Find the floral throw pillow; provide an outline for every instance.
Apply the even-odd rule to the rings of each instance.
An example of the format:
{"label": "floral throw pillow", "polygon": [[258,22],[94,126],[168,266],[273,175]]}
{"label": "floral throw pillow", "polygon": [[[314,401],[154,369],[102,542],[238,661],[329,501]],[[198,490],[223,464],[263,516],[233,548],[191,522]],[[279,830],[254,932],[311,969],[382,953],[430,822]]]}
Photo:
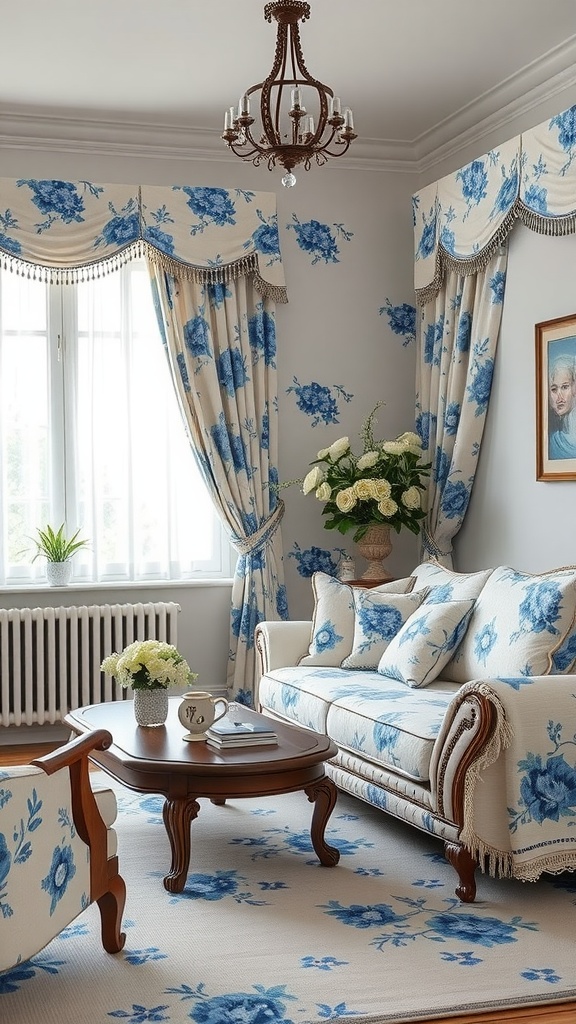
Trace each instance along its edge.
{"label": "floral throw pillow", "polygon": [[455,601],[439,604],[428,600],[412,614],[389,644],[378,663],[378,672],[414,688],[423,687],[435,680],[459,646],[466,632],[476,600]]}
{"label": "floral throw pillow", "polygon": [[417,591],[425,587],[430,588],[427,600],[429,602],[443,603],[458,600],[464,600],[478,597],[492,573],[493,568],[470,573],[456,572],[440,565],[436,560],[432,559],[421,564],[412,572],[416,579],[413,589]]}
{"label": "floral throw pillow", "polygon": [[353,642],[351,653],[342,661],[342,668],[376,670],[381,657],[389,644],[410,616],[422,604],[427,592],[410,593],[402,595],[378,592],[379,588],[368,590],[356,590],[353,595],[355,612]]}
{"label": "floral throw pillow", "polygon": [[[312,626],[312,633],[308,654],[299,660],[299,664],[340,667],[343,660],[351,653],[354,636],[355,610],[353,593],[355,589],[325,573],[317,572],[311,577],[315,601]],[[370,591],[379,593],[391,591],[399,595],[408,592],[414,582],[411,577],[381,585]]]}
{"label": "floral throw pillow", "polygon": [[[501,566],[494,570],[477,600],[467,632],[456,654],[446,666],[443,677],[461,683],[474,678],[547,675],[552,671],[568,671],[571,664],[569,646],[576,615],[576,568],[570,567],[539,575],[523,573],[505,566]],[[554,664],[563,649],[562,669]]]}

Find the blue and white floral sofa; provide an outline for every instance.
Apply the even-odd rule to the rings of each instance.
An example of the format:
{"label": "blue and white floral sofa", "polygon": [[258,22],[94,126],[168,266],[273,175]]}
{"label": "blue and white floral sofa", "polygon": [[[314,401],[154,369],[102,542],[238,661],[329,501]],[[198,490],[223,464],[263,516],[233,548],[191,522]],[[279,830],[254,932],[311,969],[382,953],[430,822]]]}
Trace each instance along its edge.
{"label": "blue and white floral sofa", "polygon": [[491,874],[534,880],[543,872],[576,870],[576,566],[533,575],[504,566],[473,573],[454,573],[432,561],[420,564],[407,579],[368,589],[349,586],[321,572],[312,577],[315,600],[313,621],[262,622],[257,628],[255,640],[261,667],[256,706],[273,717],[330,735],[340,752],[326,767],[336,786],[444,841],[446,855],[460,876],[456,894],[468,903],[476,897],[475,871],[478,865]]}

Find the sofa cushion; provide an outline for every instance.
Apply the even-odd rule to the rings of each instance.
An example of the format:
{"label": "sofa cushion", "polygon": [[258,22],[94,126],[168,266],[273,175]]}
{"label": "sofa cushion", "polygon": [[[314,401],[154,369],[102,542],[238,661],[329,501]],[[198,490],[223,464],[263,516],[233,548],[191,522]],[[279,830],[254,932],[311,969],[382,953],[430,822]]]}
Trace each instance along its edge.
{"label": "sofa cushion", "polygon": [[387,647],[378,664],[378,672],[408,686],[419,688],[427,685],[437,678],[460,644],[466,631],[475,603],[474,599],[447,602],[440,604],[430,600],[434,593],[433,589],[421,607],[413,613]]}
{"label": "sofa cushion", "polygon": [[424,588],[430,588],[427,600],[439,603],[457,600],[464,600],[478,597],[487,581],[493,572],[493,568],[471,573],[463,573],[455,572],[441,565],[434,559],[422,563],[412,572],[415,579],[414,590],[418,591]]}
{"label": "sofa cushion", "polygon": [[339,748],[354,752],[366,759],[393,769],[397,773],[422,783],[429,782],[432,751],[446,714],[446,710],[458,688],[456,684],[438,682],[420,691],[417,697],[411,689],[377,673],[364,673],[364,682],[349,688],[348,693],[335,699],[328,710],[327,732]]}
{"label": "sofa cushion", "polygon": [[443,670],[443,677],[462,683],[474,678],[522,675],[528,676],[549,674],[554,664],[554,655],[572,634],[576,611],[576,567],[569,567],[538,575],[524,573],[505,566],[501,566],[493,571],[476,602],[466,634],[456,654]]}
{"label": "sofa cushion", "polygon": [[[301,658],[299,664],[306,665],[321,665],[339,667],[344,659],[351,653],[354,635],[355,610],[352,587],[325,573],[315,572],[312,578],[312,584],[315,601],[312,628],[312,634],[308,654]],[[410,577],[381,585],[373,590],[380,593],[389,591],[399,594],[407,593],[413,586],[413,579]]]}
{"label": "sofa cushion", "polygon": [[429,779],[429,769],[432,750],[447,708],[458,688],[454,683],[435,682],[431,687],[424,689],[417,699],[410,689],[375,672],[300,666],[271,670],[261,678],[259,692],[259,701],[264,710],[269,710],[284,719],[329,735],[338,746],[425,784]]}
{"label": "sofa cushion", "polygon": [[348,657],[343,660],[342,667],[355,669],[376,670],[381,657],[390,642],[413,612],[420,606],[426,595],[427,591],[402,595],[390,593],[381,593],[375,588],[371,590],[356,589],[353,594],[355,610],[354,633],[352,649]]}

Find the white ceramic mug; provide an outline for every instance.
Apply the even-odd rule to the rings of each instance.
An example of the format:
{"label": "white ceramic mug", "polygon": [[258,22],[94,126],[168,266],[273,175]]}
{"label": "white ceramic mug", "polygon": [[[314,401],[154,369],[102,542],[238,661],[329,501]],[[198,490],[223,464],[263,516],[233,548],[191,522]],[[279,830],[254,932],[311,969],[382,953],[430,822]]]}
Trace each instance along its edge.
{"label": "white ceramic mug", "polygon": [[[212,696],[208,691],[189,691],[184,694],[178,709],[178,717],[180,722],[188,731],[184,736],[184,740],[205,740],[205,732],[213,723],[223,717],[228,709],[228,701],[224,698]],[[216,707],[219,703],[223,706],[222,710],[217,714]]]}

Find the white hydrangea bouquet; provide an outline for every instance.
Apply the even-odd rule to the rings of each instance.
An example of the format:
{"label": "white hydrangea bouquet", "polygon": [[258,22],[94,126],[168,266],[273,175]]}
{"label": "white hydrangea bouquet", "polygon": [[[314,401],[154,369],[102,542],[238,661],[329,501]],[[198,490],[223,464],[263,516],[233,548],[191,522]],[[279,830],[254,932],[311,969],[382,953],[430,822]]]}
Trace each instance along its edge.
{"label": "white hydrangea bouquet", "polygon": [[191,672],[189,665],[174,646],[161,641],[153,640],[136,641],[125,648],[120,654],[114,653],[103,660],[101,670],[107,674],[114,676],[123,687],[131,687],[135,690],[147,690],[166,689],[171,686],[187,685],[197,678],[197,673]]}
{"label": "white hydrangea bouquet", "polygon": [[405,432],[393,440],[376,441],[372,432],[376,411],[385,403],[379,402],[364,422],[360,432],[363,448],[362,454],[357,456],[352,452],[348,437],[341,437],[330,446],[319,451],[311,469],[301,483],[304,494],[314,493],[317,499],[325,503],[322,513],[327,518],[324,524],[326,529],[335,529],[344,534],[354,529],[353,541],[360,541],[370,525],[387,524],[398,533],[404,527],[418,535],[421,521],[426,516],[422,506],[423,478],[430,473],[430,464],[421,463],[422,445],[419,436],[413,432]]}

